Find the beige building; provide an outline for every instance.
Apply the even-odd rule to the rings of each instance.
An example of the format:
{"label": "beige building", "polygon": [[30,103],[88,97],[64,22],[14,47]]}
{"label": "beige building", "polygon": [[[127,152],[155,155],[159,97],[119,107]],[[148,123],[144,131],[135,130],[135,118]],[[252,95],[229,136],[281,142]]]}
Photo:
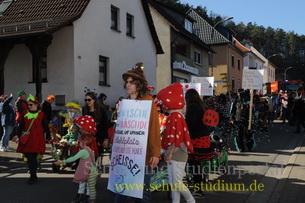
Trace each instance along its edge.
{"label": "beige building", "polygon": [[214,51],[209,47],[196,35],[196,32],[193,28],[193,19],[188,16],[188,14],[181,13],[174,11],[155,1],[148,0],[151,13],[162,48],[163,48],[164,54],[157,56],[157,91],[175,82],[191,82],[191,76],[199,76],[204,77],[208,76],[209,60],[209,52]]}
{"label": "beige building", "polygon": [[211,60],[209,72],[209,76],[214,76],[215,86],[215,94],[225,93],[229,91],[235,91],[240,88],[242,83],[243,61],[243,51],[239,49],[236,45],[231,32],[226,29],[222,29],[221,31],[217,30],[199,15],[195,11],[191,10],[189,16],[195,20],[194,27],[197,30],[199,38],[207,44],[212,46],[210,47],[217,53],[213,54],[211,52]]}

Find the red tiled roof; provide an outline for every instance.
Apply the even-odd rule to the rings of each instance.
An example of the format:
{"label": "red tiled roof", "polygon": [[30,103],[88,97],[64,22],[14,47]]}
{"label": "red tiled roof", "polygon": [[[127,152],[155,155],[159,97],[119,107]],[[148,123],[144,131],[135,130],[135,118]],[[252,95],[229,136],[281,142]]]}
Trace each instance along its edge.
{"label": "red tiled roof", "polygon": [[[18,1],[13,1],[11,5],[4,11],[3,16],[0,16],[0,38],[9,37],[32,34],[41,33],[47,33],[55,31],[79,18],[87,6],[90,0],[16,0]],[[3,1],[5,0],[0,0],[0,5]]]}
{"label": "red tiled roof", "polygon": [[250,49],[246,47],[242,44],[234,37],[233,36],[233,40],[235,41],[235,46],[237,47],[244,52],[247,52],[252,51]]}

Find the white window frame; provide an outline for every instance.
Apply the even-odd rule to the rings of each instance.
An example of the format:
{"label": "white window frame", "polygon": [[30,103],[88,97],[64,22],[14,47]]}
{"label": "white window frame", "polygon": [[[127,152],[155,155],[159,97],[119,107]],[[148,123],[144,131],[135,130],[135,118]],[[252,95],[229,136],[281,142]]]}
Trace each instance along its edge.
{"label": "white window frame", "polygon": [[194,53],[194,61],[196,64],[200,64],[201,65],[202,64],[202,60],[201,53],[195,50]]}

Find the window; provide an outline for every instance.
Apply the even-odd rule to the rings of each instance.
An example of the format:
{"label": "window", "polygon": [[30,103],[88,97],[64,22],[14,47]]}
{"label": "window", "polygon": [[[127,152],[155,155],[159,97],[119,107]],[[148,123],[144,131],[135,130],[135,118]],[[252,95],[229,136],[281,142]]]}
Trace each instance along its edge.
{"label": "window", "polygon": [[238,70],[240,70],[240,58],[238,58]]}
{"label": "window", "polygon": [[126,35],[130,36],[134,36],[134,30],[133,32],[134,25],[133,27],[134,21],[134,17],[132,15],[128,14],[126,16]]}
{"label": "window", "polygon": [[58,106],[65,106],[65,102],[66,104],[65,99],[65,95],[55,95],[55,105]]}
{"label": "window", "polygon": [[186,83],[188,83],[188,80],[184,78],[173,76],[173,82]]}
{"label": "window", "polygon": [[236,79],[232,78],[232,91],[236,90],[235,89],[235,80]]}
{"label": "window", "polygon": [[33,70],[32,74],[33,82],[37,82],[38,81],[37,74],[38,68],[40,68],[41,74],[41,78],[42,82],[47,82],[47,50],[45,50],[44,54],[42,56],[39,60],[38,65],[38,67],[36,67],[33,63]]}
{"label": "window", "polygon": [[234,67],[234,55],[232,53],[231,60],[231,66]]}
{"label": "window", "polygon": [[190,33],[194,33],[193,32],[192,26],[193,28],[192,24],[189,20],[185,19],[184,26],[185,24],[185,29],[189,31]]}
{"label": "window", "polygon": [[108,62],[108,58],[103,56],[99,56],[99,85],[106,86],[108,81],[107,80],[107,76]]}
{"label": "window", "polygon": [[194,59],[195,63],[200,64],[201,64],[201,54],[195,51],[194,52]]}
{"label": "window", "polygon": [[113,6],[111,6],[111,29],[118,30],[119,30],[119,23],[118,19],[119,21],[119,15],[118,17],[119,13],[119,9]]}

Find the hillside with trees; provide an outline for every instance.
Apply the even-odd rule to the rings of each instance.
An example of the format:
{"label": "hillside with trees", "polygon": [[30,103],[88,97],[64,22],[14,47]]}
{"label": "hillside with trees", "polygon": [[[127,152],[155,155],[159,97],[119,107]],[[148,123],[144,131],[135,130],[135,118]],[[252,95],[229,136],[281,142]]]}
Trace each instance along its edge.
{"label": "hillside with trees", "polygon": [[[254,23],[249,23],[246,25],[242,22],[235,23],[234,20],[229,22],[222,26],[232,29],[236,34],[236,38],[240,41],[245,41],[254,47],[262,54],[266,57],[270,56],[274,54],[278,54],[277,56],[271,57],[268,59],[279,68],[276,71],[276,80],[284,80],[284,70],[289,67],[293,67],[287,75],[287,79],[300,79],[305,81],[305,35],[299,35],[293,32],[286,32],[282,29],[276,29],[269,27],[260,26]],[[227,17],[220,14],[216,14],[211,11],[208,15],[207,7],[197,6],[196,8],[191,5],[187,4],[181,4],[179,0],[155,0],[185,13],[191,8],[201,15],[206,21],[213,25],[223,19]]]}

